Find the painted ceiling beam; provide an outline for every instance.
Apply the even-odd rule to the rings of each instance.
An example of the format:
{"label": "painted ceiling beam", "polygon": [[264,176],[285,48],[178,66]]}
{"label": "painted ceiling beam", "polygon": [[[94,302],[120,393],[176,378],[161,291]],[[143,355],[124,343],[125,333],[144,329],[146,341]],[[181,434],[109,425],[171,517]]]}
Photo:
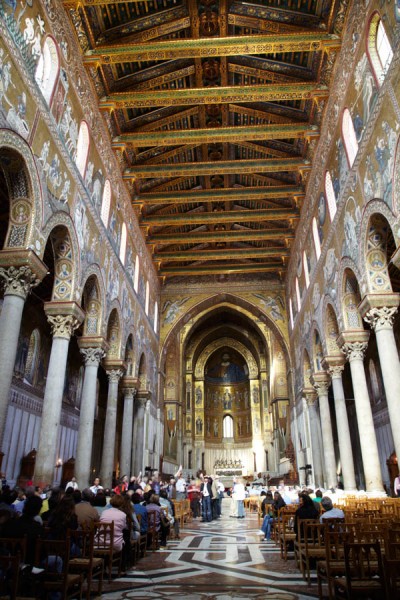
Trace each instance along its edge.
{"label": "painted ceiling beam", "polygon": [[242,36],[233,36],[222,38],[173,39],[164,41],[150,41],[146,43],[126,44],[112,44],[100,46],[86,52],[83,58],[85,63],[108,64],[151,61],[174,60],[180,58],[202,58],[224,56],[250,55],[299,52],[315,52],[324,50],[340,48],[341,44],[339,36],[321,31],[285,34],[266,34]]}
{"label": "painted ceiling beam", "polygon": [[157,178],[164,177],[166,178],[186,176],[199,176],[212,175],[216,173],[221,174],[240,174],[263,173],[271,173],[295,171],[307,171],[311,169],[311,163],[301,158],[287,158],[282,159],[227,161],[184,163],[178,164],[174,163],[170,163],[155,165],[135,165],[125,170],[122,178],[126,180],[145,178]]}
{"label": "painted ceiling beam", "polygon": [[231,248],[204,250],[184,250],[172,252],[157,252],[152,255],[155,262],[173,262],[196,261],[204,260],[205,261],[214,261],[224,259],[239,260],[247,258],[259,258],[282,257],[286,258],[290,256],[290,249],[282,247],[270,248]]}
{"label": "painted ceiling beam", "polygon": [[184,204],[208,202],[221,202],[232,201],[255,200],[263,200],[284,198],[291,197],[304,197],[304,188],[301,186],[288,186],[278,186],[245,188],[206,189],[189,191],[183,190],[173,191],[167,192],[145,193],[141,195],[134,196],[132,200],[132,205],[136,206],[146,204],[150,205],[175,204]]}
{"label": "painted ceiling beam", "polygon": [[115,137],[112,142],[113,148],[124,148],[128,146],[139,147],[146,146],[172,146],[184,144],[215,143],[246,141],[256,141],[276,139],[309,138],[319,136],[319,128],[308,123],[294,124],[278,124],[249,126],[209,128],[186,130],[168,130],[126,133]]}
{"label": "painted ceiling beam", "polygon": [[285,270],[284,264],[280,263],[238,263],[236,264],[205,265],[181,266],[161,267],[158,274],[160,276],[191,275],[231,274],[238,273],[261,272],[272,272],[283,273]]}
{"label": "painted ceiling beam", "polygon": [[271,102],[321,99],[328,97],[329,93],[327,86],[317,83],[296,83],[290,84],[259,85],[195,88],[156,90],[150,90],[139,92],[132,91],[115,93],[104,97],[99,100],[99,109],[111,111],[118,109],[162,107],[169,106],[183,106],[201,104],[207,105],[216,104]]}
{"label": "painted ceiling beam", "polygon": [[218,212],[201,212],[173,214],[168,215],[164,214],[159,214],[146,216],[140,219],[140,225],[147,226],[165,226],[186,224],[231,223],[255,222],[281,220],[291,219],[299,217],[299,211],[292,208],[284,208],[282,209],[241,210]]}
{"label": "painted ceiling beam", "polygon": [[294,239],[294,233],[293,229],[237,229],[226,231],[208,231],[198,230],[172,234],[150,234],[146,239],[147,243],[154,245],[187,244],[217,242],[227,242],[229,243],[241,241],[245,241],[249,242],[271,240],[287,240]]}

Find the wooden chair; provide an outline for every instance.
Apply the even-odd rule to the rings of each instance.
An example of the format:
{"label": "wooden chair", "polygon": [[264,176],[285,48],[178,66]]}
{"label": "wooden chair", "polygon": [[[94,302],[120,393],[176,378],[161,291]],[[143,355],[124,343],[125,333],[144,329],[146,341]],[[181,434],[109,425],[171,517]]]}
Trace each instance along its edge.
{"label": "wooden chair", "polygon": [[345,576],[344,545],[345,542],[354,542],[356,534],[356,528],[355,524],[348,524],[338,522],[327,524],[327,528],[325,536],[325,558],[317,561],[317,571],[318,593],[320,600],[323,598],[322,584],[327,582],[328,588],[329,599],[333,600],[334,596],[334,588],[333,583],[335,578]]}
{"label": "wooden chair", "polygon": [[157,514],[155,510],[151,510],[147,512],[148,521],[147,542],[147,547],[154,551],[158,550],[159,546],[159,533],[156,526],[157,520]]}
{"label": "wooden chair", "polygon": [[304,524],[304,542],[300,548],[300,559],[302,575],[310,586],[310,562],[325,558],[326,554],[325,545],[325,536],[328,526],[327,524],[322,524],[316,521],[312,522],[308,522]]}
{"label": "wooden chair", "polygon": [[387,598],[382,559],[380,547],[379,543],[350,542],[344,544],[345,572],[345,577],[340,577],[334,580],[335,597],[350,600],[354,600],[360,598],[379,598],[379,600],[386,600]]}
{"label": "wooden chair", "polygon": [[[139,544],[139,554],[138,558],[147,556],[146,555],[147,543],[147,534],[142,534],[141,532],[139,539],[138,538]],[[142,518],[142,514],[136,514],[139,524],[141,525]]]}
{"label": "wooden chair", "polygon": [[280,554],[282,559],[287,560],[289,547],[293,546],[295,541],[296,537],[294,529],[294,518],[293,514],[287,513],[283,513],[278,522],[279,526],[278,541],[280,548]]}
{"label": "wooden chair", "polygon": [[86,594],[87,600],[90,599],[92,580],[97,577],[98,581],[97,594],[101,597],[104,572],[104,558],[94,556],[94,540],[95,534],[93,526],[91,527],[84,527],[82,530],[70,531],[71,540],[73,544],[80,548],[81,556],[77,557],[71,558],[69,564],[71,573],[77,573],[81,575],[86,582],[87,587]]}
{"label": "wooden chair", "polygon": [[121,573],[122,550],[116,550],[114,547],[114,522],[95,522],[94,547],[94,557],[98,557],[104,559],[108,570],[109,582],[111,582],[113,566],[116,565],[118,569],[118,577]]}
{"label": "wooden chair", "polygon": [[82,576],[79,574],[70,574],[69,568],[71,541],[68,535],[64,540],[38,539],[36,550],[36,567],[40,569],[45,569],[40,579],[40,586],[44,592],[47,599],[50,593],[59,592],[61,596],[61,600],[66,600],[70,598],[82,597]]}
{"label": "wooden chair", "polygon": [[0,599],[15,600],[17,599],[21,561],[21,555],[4,555],[0,554]]}

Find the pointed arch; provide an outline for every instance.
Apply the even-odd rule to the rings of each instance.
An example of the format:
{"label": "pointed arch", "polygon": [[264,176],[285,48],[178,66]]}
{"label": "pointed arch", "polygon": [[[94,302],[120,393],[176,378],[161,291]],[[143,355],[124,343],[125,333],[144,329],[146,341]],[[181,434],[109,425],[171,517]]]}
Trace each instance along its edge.
{"label": "pointed arch", "polygon": [[45,39],[43,44],[41,53],[36,68],[34,77],[47,104],[50,105],[59,74],[60,68],[59,50],[56,41],[52,36],[48,35]]}
{"label": "pointed arch", "polygon": [[109,219],[111,202],[111,185],[109,179],[107,179],[104,186],[102,198],[101,211],[101,219],[105,227],[108,228]]}
{"label": "pointed arch", "polygon": [[83,120],[80,124],[78,136],[76,155],[75,162],[80,175],[84,178],[89,150],[90,142],[90,138],[89,129],[87,123]]}
{"label": "pointed arch", "polygon": [[380,15],[378,12],[374,12],[371,17],[369,24],[367,40],[367,54],[376,80],[379,86],[381,86],[385,78],[393,58],[393,50],[389,39]]}
{"label": "pointed arch", "polygon": [[113,308],[110,313],[107,325],[107,341],[109,345],[109,349],[107,353],[107,359],[120,359],[121,343],[121,320],[119,312],[117,308]]}
{"label": "pointed arch", "polygon": [[96,275],[91,275],[87,280],[84,287],[82,295],[82,307],[85,311],[84,330],[84,336],[101,335],[102,323],[102,306],[100,290]]}

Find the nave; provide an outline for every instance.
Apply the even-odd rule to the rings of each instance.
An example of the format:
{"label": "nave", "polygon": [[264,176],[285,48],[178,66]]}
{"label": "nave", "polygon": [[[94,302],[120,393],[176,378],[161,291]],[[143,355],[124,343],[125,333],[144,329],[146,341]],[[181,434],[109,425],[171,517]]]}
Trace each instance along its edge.
{"label": "nave", "polygon": [[312,579],[312,586],[307,586],[292,558],[285,562],[280,557],[279,547],[272,542],[260,542],[258,517],[256,513],[246,513],[246,518],[241,520],[229,516],[231,499],[225,498],[223,502],[221,519],[204,524],[198,519],[187,524],[181,531],[179,540],[169,540],[167,548],[148,553],[124,576],[113,580],[111,584],[105,581],[102,598],[107,600],[132,599],[138,600],[145,599],[222,600],[230,598],[260,600],[305,600],[318,597],[316,579]]}

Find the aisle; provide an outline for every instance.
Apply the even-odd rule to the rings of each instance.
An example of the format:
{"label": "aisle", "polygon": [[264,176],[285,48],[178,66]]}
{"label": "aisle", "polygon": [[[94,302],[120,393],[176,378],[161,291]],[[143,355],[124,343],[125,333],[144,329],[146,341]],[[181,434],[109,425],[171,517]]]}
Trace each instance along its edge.
{"label": "aisle", "polygon": [[295,566],[293,559],[286,562],[281,560],[279,550],[274,543],[261,542],[257,533],[259,529],[257,515],[247,515],[245,519],[240,520],[229,517],[229,499],[224,499],[222,518],[207,524],[195,519],[181,531],[181,540],[169,541],[167,549],[151,552],[123,577],[113,580],[111,585],[105,584],[102,598],[109,600],[130,599],[151,599],[208,600],[212,599],[225,600],[229,598],[263,600],[305,600],[318,597],[316,581],[308,587]]}

